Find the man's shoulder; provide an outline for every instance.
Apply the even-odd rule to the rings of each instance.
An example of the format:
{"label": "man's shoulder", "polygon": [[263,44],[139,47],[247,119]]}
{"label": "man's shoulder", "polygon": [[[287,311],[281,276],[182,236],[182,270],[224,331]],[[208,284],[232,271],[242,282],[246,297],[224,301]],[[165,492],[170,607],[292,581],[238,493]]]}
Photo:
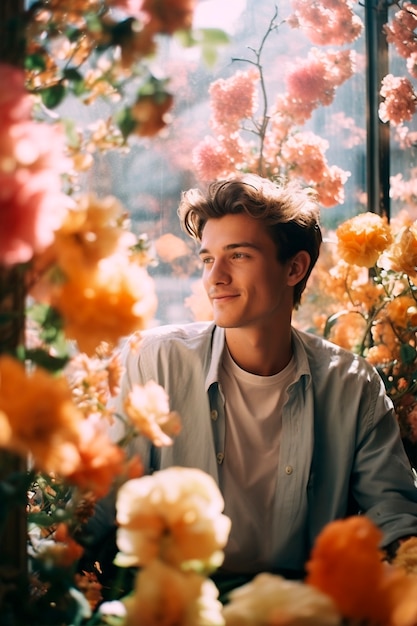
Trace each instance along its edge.
{"label": "man's shoulder", "polygon": [[189,346],[193,348],[211,341],[211,339],[214,329],[214,322],[194,322],[179,324],[174,324],[164,325],[145,330],[140,333],[141,339],[140,350],[145,350],[151,347],[157,348],[162,346],[166,347],[170,346],[179,345]]}
{"label": "man's shoulder", "polygon": [[336,367],[340,370],[348,370],[353,374],[357,374],[361,371],[367,375],[372,375],[376,373],[375,369],[365,358],[322,337],[311,333],[295,329],[294,332],[303,346],[307,358],[312,369],[313,375],[319,365],[320,369]]}

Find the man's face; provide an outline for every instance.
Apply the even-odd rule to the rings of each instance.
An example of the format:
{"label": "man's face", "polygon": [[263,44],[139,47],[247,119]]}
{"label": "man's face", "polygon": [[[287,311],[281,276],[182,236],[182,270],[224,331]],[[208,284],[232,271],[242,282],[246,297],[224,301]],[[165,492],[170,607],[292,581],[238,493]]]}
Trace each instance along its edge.
{"label": "man's face", "polygon": [[200,257],[203,263],[203,283],[213,307],[214,320],[217,325],[227,328],[254,327],[268,327],[281,320],[290,318],[293,302],[293,290],[288,281],[291,262],[283,264],[278,261],[276,247],[264,225],[259,221],[245,214],[236,214],[208,220],[203,230],[200,253]]}

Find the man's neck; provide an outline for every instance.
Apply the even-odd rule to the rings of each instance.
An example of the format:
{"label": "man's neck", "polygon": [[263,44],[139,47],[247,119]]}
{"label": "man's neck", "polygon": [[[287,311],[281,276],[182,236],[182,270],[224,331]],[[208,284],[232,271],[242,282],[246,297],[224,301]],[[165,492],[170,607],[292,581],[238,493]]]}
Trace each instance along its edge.
{"label": "man's neck", "polygon": [[257,328],[227,328],[225,331],[226,343],[232,358],[242,369],[251,373],[261,376],[268,376],[273,375],[283,370],[288,364],[291,359],[292,355],[291,327],[286,327],[284,332],[275,331],[274,333],[263,331]]}

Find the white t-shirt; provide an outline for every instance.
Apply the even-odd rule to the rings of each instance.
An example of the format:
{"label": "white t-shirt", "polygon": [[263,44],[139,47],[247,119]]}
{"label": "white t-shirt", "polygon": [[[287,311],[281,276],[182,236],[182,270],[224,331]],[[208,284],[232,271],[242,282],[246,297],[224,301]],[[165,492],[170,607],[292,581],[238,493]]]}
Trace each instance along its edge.
{"label": "white t-shirt", "polygon": [[232,527],[225,553],[224,569],[230,571],[263,571],[271,556],[271,523],[274,499],[276,491],[276,481],[280,444],[283,405],[286,399],[285,391],[295,375],[295,361],[294,357],[283,371],[271,376],[258,376],[241,369],[233,360],[225,346],[220,375],[220,382],[225,398],[226,432],[225,439],[225,455],[221,470],[221,486],[225,501],[225,514],[232,519]]}

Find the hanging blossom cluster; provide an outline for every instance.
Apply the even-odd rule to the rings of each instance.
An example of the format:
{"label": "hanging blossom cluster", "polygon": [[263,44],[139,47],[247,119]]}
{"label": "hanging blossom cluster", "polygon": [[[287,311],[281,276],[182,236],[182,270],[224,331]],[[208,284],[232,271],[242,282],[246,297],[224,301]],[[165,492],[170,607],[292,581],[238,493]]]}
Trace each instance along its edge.
{"label": "hanging blossom cluster", "polygon": [[331,0],[312,1],[306,0],[293,0],[292,5],[294,13],[287,22],[294,28],[299,28],[306,32],[310,41],[315,44],[320,45],[342,45],[347,43],[351,43],[357,39],[363,30],[363,24],[359,17],[353,13],[354,1],[338,2]]}
{"label": "hanging blossom cluster", "polygon": [[[417,38],[415,32],[417,25],[417,9],[411,2],[402,2],[399,9],[394,15],[392,20],[384,26],[387,42],[393,46],[400,57],[406,59],[406,68],[412,78],[417,78],[416,64],[417,54]],[[395,126],[399,126],[410,120],[416,111],[417,97],[412,83],[408,77],[396,77],[389,73],[382,82],[381,96],[385,99],[380,106],[380,116],[382,121],[391,123]]]}
{"label": "hanging blossom cluster", "polygon": [[329,235],[305,293],[301,314],[295,321],[303,326],[302,315],[309,326],[335,343],[364,357],[377,368],[394,405],[403,439],[417,443],[417,417],[415,361],[417,354],[417,224],[405,210],[389,223],[383,218],[373,213],[363,213],[343,222],[334,233]]}
{"label": "hanging blossom cluster", "polygon": [[[311,48],[307,58],[296,63],[289,69],[285,79],[286,91],[278,96],[272,106],[268,105],[265,86],[265,78],[261,62],[261,49],[256,52],[256,62],[247,60],[253,67],[246,71],[239,70],[229,78],[216,80],[209,88],[211,113],[210,122],[213,134],[205,137],[193,150],[193,163],[197,177],[204,181],[229,177],[239,171],[254,171],[263,176],[272,178],[283,175],[300,179],[316,190],[319,202],[325,207],[330,207],[344,202],[344,186],[350,174],[335,165],[329,165],[326,156],[328,143],[310,131],[303,131],[302,126],[311,118],[317,107],[330,105],[333,101],[338,88],[354,74],[356,60],[354,51]],[[287,21],[291,26],[302,28],[315,43],[350,43],[359,36],[363,25],[354,13],[350,2],[337,2],[338,11],[330,2],[293,2],[294,13]],[[311,30],[312,22],[319,14],[323,41],[317,38],[318,29]],[[264,40],[276,27],[273,19]],[[333,16],[329,20],[329,10]]]}
{"label": "hanging blossom cluster", "polygon": [[[392,46],[400,58],[405,60],[406,76],[395,76],[391,73],[383,78],[380,92],[383,99],[379,107],[379,117],[384,122],[389,122],[394,130],[394,138],[402,149],[415,146],[417,139],[417,135],[412,123],[417,110],[417,96],[415,84],[417,77],[417,8],[413,3],[406,1],[395,3],[398,8],[389,23],[384,26],[384,31],[388,44]],[[416,204],[414,198],[414,194],[410,194],[410,189],[413,185],[413,171],[407,181],[401,174],[395,174],[390,181],[391,185],[390,194],[393,199],[398,199],[414,213]]]}

